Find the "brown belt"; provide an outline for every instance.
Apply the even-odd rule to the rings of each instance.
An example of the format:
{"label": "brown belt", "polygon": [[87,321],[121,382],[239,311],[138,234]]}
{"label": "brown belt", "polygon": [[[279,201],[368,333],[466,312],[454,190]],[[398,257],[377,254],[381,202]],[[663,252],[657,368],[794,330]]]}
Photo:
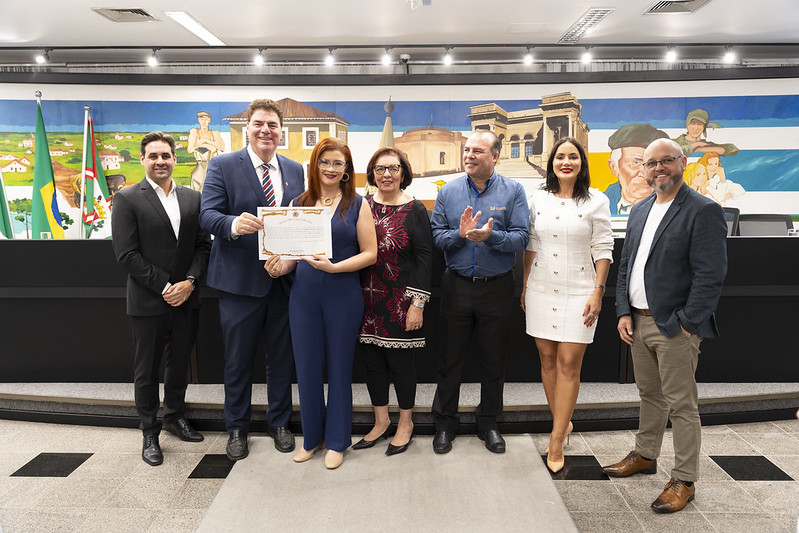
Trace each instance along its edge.
{"label": "brown belt", "polygon": [[651,310],[647,309],[642,309],[634,308],[633,306],[632,310],[636,313],[640,315],[647,316],[652,316]]}

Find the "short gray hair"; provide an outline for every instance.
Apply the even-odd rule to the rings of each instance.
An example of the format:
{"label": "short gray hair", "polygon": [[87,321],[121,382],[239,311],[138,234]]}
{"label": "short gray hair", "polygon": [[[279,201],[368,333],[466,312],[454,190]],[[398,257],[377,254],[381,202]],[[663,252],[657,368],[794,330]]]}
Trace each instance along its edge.
{"label": "short gray hair", "polygon": [[495,133],[490,130],[484,129],[478,129],[473,131],[473,132],[470,136],[482,135],[486,135],[492,137],[491,152],[495,154],[499,155],[501,150],[502,144],[498,137]]}

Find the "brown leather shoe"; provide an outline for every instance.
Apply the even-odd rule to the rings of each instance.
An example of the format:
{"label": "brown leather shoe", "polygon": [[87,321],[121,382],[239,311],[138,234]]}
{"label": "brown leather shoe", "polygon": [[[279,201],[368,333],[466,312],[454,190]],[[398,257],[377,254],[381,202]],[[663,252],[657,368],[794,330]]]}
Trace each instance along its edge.
{"label": "brown leather shoe", "polygon": [[602,470],[608,475],[614,477],[626,477],[637,473],[650,474],[655,474],[657,471],[657,459],[648,460],[644,459],[638,452],[632,451],[622,460],[614,464],[603,467]]}
{"label": "brown leather shoe", "polygon": [[651,504],[651,508],[658,513],[669,513],[678,511],[684,508],[695,496],[695,482],[689,487],[683,481],[673,478],[671,478],[664,490],[656,500]]}

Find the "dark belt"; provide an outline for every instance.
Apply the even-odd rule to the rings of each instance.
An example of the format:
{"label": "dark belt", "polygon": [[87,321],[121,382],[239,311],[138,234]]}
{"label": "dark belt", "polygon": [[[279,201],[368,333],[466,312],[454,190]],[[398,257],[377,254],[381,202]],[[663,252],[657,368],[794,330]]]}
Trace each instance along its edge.
{"label": "dark belt", "polygon": [[645,316],[652,316],[651,310],[647,309],[642,309],[634,308],[633,306],[632,310],[637,314]]}
{"label": "dark belt", "polygon": [[452,273],[457,277],[475,284],[483,283],[504,277],[512,273],[512,270],[502,274],[494,276],[464,276],[455,271],[448,267],[447,267],[446,271]]}

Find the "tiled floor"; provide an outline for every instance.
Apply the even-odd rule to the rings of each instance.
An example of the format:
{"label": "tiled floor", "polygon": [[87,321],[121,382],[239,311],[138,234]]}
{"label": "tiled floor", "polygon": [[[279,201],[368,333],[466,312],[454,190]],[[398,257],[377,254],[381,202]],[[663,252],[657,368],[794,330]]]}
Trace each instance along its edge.
{"label": "tiled floor", "polygon": [[[137,430],[41,424],[0,420],[0,531],[4,533],[38,531],[190,532],[196,529],[233,465],[223,456],[227,435],[207,432],[203,443],[185,443],[166,433],[160,438],[166,462],[154,469],[140,459],[141,436]],[[703,427],[703,451],[696,499],[677,515],[657,515],[648,508],[670,477],[672,444],[670,432],[666,435],[657,475],[639,475],[624,479],[607,478],[598,466],[619,460],[633,447],[633,431],[574,433],[567,451],[567,467],[553,479],[580,532],[635,531],[797,532],[799,509],[799,420],[787,421]],[[536,434],[530,436],[540,453],[546,447],[548,435]],[[302,530],[302,513],[297,514],[297,530]]]}

